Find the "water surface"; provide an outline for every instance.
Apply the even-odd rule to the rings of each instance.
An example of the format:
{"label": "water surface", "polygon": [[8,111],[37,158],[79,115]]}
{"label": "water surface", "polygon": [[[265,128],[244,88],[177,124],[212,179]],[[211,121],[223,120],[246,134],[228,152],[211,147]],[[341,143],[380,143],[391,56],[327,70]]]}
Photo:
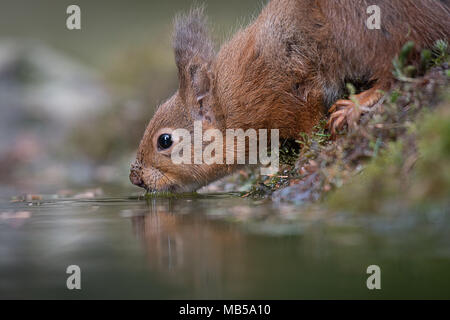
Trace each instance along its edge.
{"label": "water surface", "polygon": [[[192,197],[139,199],[135,198],[114,198],[79,200],[48,199],[17,202],[3,201],[0,206],[0,298],[61,298],[66,299],[89,298],[134,298],[173,299],[177,298],[226,299],[240,298],[267,299],[342,298],[450,298],[450,237],[448,208],[427,212],[396,213],[389,217],[370,215],[361,216],[268,202],[257,202],[228,194]],[[368,290],[366,286],[366,268],[373,263],[381,267],[382,290]],[[67,290],[66,285],[66,267],[77,264],[81,269],[81,290]]]}

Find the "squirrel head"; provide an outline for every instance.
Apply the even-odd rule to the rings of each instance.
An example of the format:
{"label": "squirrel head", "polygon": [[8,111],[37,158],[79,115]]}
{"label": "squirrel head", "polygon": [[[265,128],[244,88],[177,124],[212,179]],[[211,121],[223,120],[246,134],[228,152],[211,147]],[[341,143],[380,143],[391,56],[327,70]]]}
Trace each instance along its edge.
{"label": "squirrel head", "polygon": [[174,164],[171,158],[171,153],[178,142],[172,135],[173,130],[184,129],[193,134],[195,121],[201,121],[203,130],[212,129],[217,129],[221,130],[224,126],[213,92],[214,77],[212,69],[215,55],[214,45],[208,33],[206,19],[203,15],[203,9],[194,9],[189,14],[176,16],[173,43],[176,64],[178,69],[179,87],[175,94],[159,107],[147,127],[139,147],[136,161],[131,168],[130,179],[132,183],[151,191],[191,192],[213,180],[226,174],[226,165],[192,164]]}

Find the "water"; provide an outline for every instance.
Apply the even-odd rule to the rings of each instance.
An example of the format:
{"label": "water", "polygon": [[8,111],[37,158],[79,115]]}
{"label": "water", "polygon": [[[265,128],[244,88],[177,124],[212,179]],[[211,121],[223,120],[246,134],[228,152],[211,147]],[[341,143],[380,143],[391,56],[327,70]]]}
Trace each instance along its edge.
{"label": "water", "polygon": [[[243,199],[229,194],[194,197],[141,199],[135,198],[119,198],[80,200],[51,199],[27,202],[3,201],[0,206],[0,298],[60,298],[65,299],[90,298],[136,298],[173,299],[177,298],[226,299],[241,298],[266,299],[343,298],[450,298],[450,253],[449,210],[445,208],[431,212],[399,213],[388,217],[371,215],[362,216],[340,213],[331,213],[318,208],[306,209],[302,207]],[[77,264],[81,269],[81,290],[67,290],[66,285],[66,267]],[[381,267],[381,290],[368,290],[366,268],[373,263]]]}

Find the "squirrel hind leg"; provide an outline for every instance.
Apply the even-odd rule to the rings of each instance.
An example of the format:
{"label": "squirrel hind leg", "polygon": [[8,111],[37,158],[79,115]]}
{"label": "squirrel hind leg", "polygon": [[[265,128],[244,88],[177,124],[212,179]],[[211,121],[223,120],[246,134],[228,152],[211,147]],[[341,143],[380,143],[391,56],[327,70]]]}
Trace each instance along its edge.
{"label": "squirrel hind leg", "polygon": [[356,95],[351,96],[350,99],[341,99],[335,102],[333,106],[329,110],[330,116],[327,125],[333,137],[346,126],[353,129],[356,125],[365,109],[369,108],[376,104],[381,98],[384,95],[379,86],[375,86]]}

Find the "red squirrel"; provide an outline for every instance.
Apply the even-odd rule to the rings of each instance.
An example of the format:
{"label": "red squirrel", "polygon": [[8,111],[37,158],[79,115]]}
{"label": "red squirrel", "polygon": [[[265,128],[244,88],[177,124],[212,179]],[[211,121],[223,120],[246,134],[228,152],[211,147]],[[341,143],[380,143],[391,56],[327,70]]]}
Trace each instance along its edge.
{"label": "red squirrel", "polygon": [[[363,81],[371,86],[356,96],[361,106],[371,106],[381,98],[380,90],[388,90],[393,82],[392,60],[407,41],[413,41],[417,49],[430,47],[439,39],[448,41],[450,30],[450,9],[446,0],[271,0],[255,20],[245,28],[239,31],[216,52],[208,31],[206,20],[199,8],[176,18],[173,44],[178,71],[179,87],[175,94],[159,107],[147,127],[139,147],[136,161],[132,164],[130,178],[132,183],[151,191],[191,192],[234,171],[240,166],[235,164],[175,164],[171,161],[170,152],[176,143],[170,135],[174,129],[183,128],[192,133],[194,121],[201,121],[204,129],[215,128],[223,132],[228,128],[256,129],[279,129],[280,139],[297,138],[301,132],[308,133],[331,109],[330,125],[332,129],[343,124],[334,122],[339,118],[352,116],[355,108],[354,101],[338,99],[346,93],[346,84]],[[380,10],[380,29],[369,29],[366,24],[369,15],[366,8],[375,4]]]}

